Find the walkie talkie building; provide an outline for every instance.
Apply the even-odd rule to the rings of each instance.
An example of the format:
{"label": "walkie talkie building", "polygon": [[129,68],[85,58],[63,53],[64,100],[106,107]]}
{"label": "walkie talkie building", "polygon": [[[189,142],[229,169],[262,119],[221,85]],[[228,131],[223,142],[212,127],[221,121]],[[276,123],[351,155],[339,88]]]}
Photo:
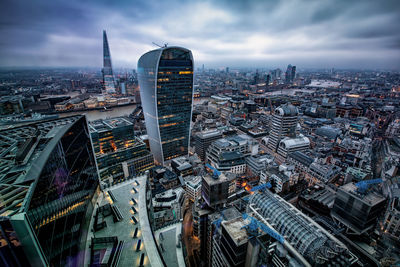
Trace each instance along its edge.
{"label": "walkie talkie building", "polygon": [[145,122],[151,150],[154,156],[156,163],[160,164],[177,157],[187,155],[190,136],[190,129],[193,99],[193,57],[191,51],[187,49],[179,47],[163,47],[159,49],[153,50],[142,55],[138,62],[138,77],[140,88],[141,100],[145,118]]}

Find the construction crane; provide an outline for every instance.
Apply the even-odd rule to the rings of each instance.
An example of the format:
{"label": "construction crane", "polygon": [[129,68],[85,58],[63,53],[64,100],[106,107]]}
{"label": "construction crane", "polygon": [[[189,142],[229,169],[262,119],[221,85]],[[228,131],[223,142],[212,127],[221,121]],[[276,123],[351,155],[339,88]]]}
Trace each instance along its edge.
{"label": "construction crane", "polygon": [[359,182],[355,184],[357,188],[357,192],[363,194],[365,194],[371,185],[375,184],[379,184],[382,183],[383,180],[380,178],[377,179],[365,180]]}
{"label": "construction crane", "polygon": [[260,229],[282,244],[284,244],[285,241],[283,237],[278,233],[277,232],[255,218],[251,216],[250,216],[246,213],[245,212],[242,216],[243,219],[247,219],[250,220],[250,224],[246,225],[241,228],[246,228],[249,232],[249,233],[253,235],[257,235],[258,229]]}
{"label": "construction crane", "polygon": [[217,169],[213,167],[208,163],[206,163],[205,166],[213,171],[213,176],[219,177],[221,174],[221,172],[217,170]]}
{"label": "construction crane", "polygon": [[215,224],[214,236],[215,235],[216,235],[220,226],[222,221],[223,221],[224,217],[223,211],[221,211],[221,215],[220,215],[219,219],[218,219],[212,223]]}
{"label": "construction crane", "polygon": [[269,98],[270,113],[272,115],[274,115],[274,110],[272,104],[271,98]]}
{"label": "construction crane", "polygon": [[254,187],[249,191],[253,192],[261,190],[262,192],[265,188],[269,188],[270,189],[272,187],[270,183],[271,182],[268,182]]}

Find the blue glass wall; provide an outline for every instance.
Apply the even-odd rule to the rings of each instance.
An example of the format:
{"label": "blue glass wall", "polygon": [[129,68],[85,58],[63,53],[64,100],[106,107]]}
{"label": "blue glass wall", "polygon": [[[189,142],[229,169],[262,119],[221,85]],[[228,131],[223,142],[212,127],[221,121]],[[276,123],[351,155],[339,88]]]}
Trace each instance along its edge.
{"label": "blue glass wall", "polygon": [[183,155],[187,155],[190,135],[190,128],[192,108],[193,90],[193,58],[190,50],[177,47],[166,47],[145,53],[139,60],[138,65],[138,75],[141,93],[141,98],[151,150],[154,156],[156,163],[162,164],[166,161]]}

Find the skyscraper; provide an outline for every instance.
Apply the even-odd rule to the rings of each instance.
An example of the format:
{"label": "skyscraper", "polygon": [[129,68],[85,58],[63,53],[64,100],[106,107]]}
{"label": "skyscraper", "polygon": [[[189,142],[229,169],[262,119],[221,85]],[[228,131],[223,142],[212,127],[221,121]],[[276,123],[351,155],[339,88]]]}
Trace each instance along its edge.
{"label": "skyscraper", "polygon": [[104,89],[107,93],[111,94],[116,93],[115,82],[113,73],[112,68],[110,52],[107,37],[105,30],[103,30],[103,71],[102,69],[103,77]]}
{"label": "skyscraper", "polygon": [[286,136],[291,137],[295,137],[295,131],[297,124],[297,120],[298,112],[297,108],[290,104],[282,105],[276,109],[272,117],[270,133],[269,139],[267,144],[267,148],[271,150],[272,152],[276,152],[278,147],[279,142]]}
{"label": "skyscraper", "polygon": [[180,156],[184,156],[188,154],[193,98],[193,59],[191,51],[187,49],[179,47],[162,47],[162,48],[150,51],[141,56],[138,62],[138,77],[140,88],[140,93],[145,119],[146,127],[149,138],[150,147],[155,159],[156,163],[162,164],[166,161]]}
{"label": "skyscraper", "polygon": [[293,65],[289,64],[285,73],[285,82],[288,83],[292,83],[294,81],[296,70],[296,66],[291,66]]}
{"label": "skyscraper", "polygon": [[82,248],[87,238],[89,221],[94,207],[93,197],[98,185],[98,176],[87,124],[85,116],[81,115],[37,122],[0,131],[1,140],[0,191],[0,266],[83,266]]}

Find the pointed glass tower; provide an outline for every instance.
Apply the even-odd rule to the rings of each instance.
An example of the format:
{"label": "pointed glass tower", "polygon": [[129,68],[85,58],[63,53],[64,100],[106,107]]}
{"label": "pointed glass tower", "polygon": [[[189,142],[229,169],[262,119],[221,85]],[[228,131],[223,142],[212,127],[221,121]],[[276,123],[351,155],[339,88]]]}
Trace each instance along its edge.
{"label": "pointed glass tower", "polygon": [[111,94],[116,93],[116,90],[114,77],[112,69],[111,59],[109,47],[107,37],[105,30],[103,30],[103,60],[104,58],[103,64],[103,68],[102,73],[103,71],[103,77],[104,89],[107,93]]}

